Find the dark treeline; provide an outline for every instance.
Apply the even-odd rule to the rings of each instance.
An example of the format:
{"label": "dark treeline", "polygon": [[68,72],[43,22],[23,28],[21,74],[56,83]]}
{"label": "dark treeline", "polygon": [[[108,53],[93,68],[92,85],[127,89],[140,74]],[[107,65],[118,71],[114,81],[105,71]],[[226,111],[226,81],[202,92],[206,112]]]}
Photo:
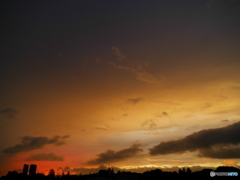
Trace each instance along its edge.
{"label": "dark treeline", "polygon": [[175,177],[183,178],[186,177],[210,177],[210,174],[213,170],[215,173],[220,172],[235,172],[235,177],[237,174],[237,178],[239,178],[240,170],[240,169],[233,167],[223,166],[221,166],[214,170],[212,169],[204,169],[200,171],[198,171],[192,172],[190,168],[183,168],[178,170],[178,172],[175,171],[171,172],[162,171],[161,169],[157,169],[148,171],[142,173],[138,173],[123,171],[114,172],[114,170],[110,168],[106,170],[101,170],[97,173],[90,174],[86,175],[71,175],[69,172],[65,174],[59,175],[55,175],[55,173],[53,169],[50,170],[48,175],[46,177],[45,175],[40,173],[30,176],[31,175],[26,175],[22,173],[18,173],[15,171],[9,171],[7,175],[0,178],[0,180],[56,180],[91,180],[155,180],[160,179],[163,177],[170,177],[168,178]]}

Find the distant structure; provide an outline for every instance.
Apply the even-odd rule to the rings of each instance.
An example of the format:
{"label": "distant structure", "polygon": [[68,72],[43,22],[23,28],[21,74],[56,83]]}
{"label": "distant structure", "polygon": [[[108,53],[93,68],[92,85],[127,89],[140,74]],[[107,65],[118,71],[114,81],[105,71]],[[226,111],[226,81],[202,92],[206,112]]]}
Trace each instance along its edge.
{"label": "distant structure", "polygon": [[36,164],[32,164],[30,165],[29,174],[30,176],[35,175],[36,175],[37,167],[37,165]]}
{"label": "distant structure", "polygon": [[28,164],[24,164],[23,169],[23,173],[24,175],[28,175],[28,171],[29,165]]}

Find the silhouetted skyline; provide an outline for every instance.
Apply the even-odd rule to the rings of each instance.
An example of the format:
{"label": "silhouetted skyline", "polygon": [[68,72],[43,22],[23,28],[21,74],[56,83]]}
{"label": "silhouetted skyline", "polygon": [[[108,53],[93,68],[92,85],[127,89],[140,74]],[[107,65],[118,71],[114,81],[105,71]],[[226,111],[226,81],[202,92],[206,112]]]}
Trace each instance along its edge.
{"label": "silhouetted skyline", "polygon": [[[14,180],[21,179],[57,179],[101,179],[106,180],[104,179],[111,180],[119,179],[126,180],[143,180],[148,179],[152,180],[157,179],[164,177],[204,177],[225,176],[223,177],[229,176],[238,177],[240,172],[239,168],[223,166],[221,166],[214,169],[203,169],[199,171],[192,172],[191,168],[179,168],[178,171],[163,171],[160,169],[156,169],[139,173],[127,171],[120,171],[114,172],[114,168],[108,168],[104,170],[102,169],[95,173],[86,174],[84,175],[81,173],[72,175],[69,171],[65,173],[66,172],[62,171],[62,174],[56,174],[54,169],[50,169],[48,175],[45,175],[41,173],[29,174],[29,175],[22,173],[18,173],[15,171],[9,171],[7,175],[6,176],[2,176],[0,179],[16,179]],[[25,170],[26,166],[24,166]],[[36,165],[33,166],[36,167]]]}

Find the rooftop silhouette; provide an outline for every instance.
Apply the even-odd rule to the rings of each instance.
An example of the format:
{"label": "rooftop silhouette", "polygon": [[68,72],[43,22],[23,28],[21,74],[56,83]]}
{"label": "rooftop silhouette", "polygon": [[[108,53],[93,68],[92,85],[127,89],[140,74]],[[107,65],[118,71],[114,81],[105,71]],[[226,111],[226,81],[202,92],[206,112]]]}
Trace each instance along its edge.
{"label": "rooftop silhouette", "polygon": [[160,170],[162,169],[158,169],[147,171],[142,173],[138,173],[126,171],[120,171],[114,172],[114,168],[109,168],[105,170],[100,170],[96,173],[89,174],[85,175],[80,174],[76,175],[71,175],[70,171],[66,172],[63,171],[61,175],[56,175],[54,169],[50,169],[48,175],[45,175],[41,173],[36,173],[37,165],[30,165],[29,174],[27,172],[29,165],[24,164],[22,174],[15,171],[9,171],[7,175],[0,178],[0,180],[24,180],[22,179],[31,180],[52,180],[57,179],[70,180],[74,179],[75,180],[155,180],[160,179],[163,177],[176,177],[180,178],[187,177],[202,177],[225,176],[234,176],[239,178],[240,170],[239,168],[227,166],[221,166],[214,169],[205,169],[198,171],[192,172],[191,168],[181,168],[177,171],[171,171],[173,172],[165,171]]}

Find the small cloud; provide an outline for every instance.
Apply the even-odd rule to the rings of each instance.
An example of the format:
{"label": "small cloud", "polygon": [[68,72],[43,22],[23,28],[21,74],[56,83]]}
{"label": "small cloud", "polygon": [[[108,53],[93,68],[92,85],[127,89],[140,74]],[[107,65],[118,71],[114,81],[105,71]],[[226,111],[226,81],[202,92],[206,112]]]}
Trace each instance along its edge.
{"label": "small cloud", "polygon": [[46,154],[47,153],[42,153],[40,154],[36,154],[29,157],[24,160],[27,161],[64,161],[64,160],[63,156],[59,156],[54,153],[50,153]]}
{"label": "small cloud", "polygon": [[5,115],[10,118],[14,118],[18,113],[18,111],[13,108],[4,108],[6,109],[2,109],[0,112],[1,114]]}
{"label": "small cloud", "polygon": [[140,97],[138,98],[133,98],[127,99],[127,102],[134,104],[136,104],[144,100],[144,98]]}
{"label": "small cloud", "polygon": [[53,144],[57,146],[65,144],[64,139],[69,137],[69,135],[67,135],[62,137],[60,136],[55,136],[51,138],[45,137],[38,137],[26,136],[22,137],[21,143],[11,147],[7,148],[3,150],[3,153],[10,155],[13,155],[21,152],[25,152],[30,151],[35,149],[39,149],[43,147],[48,144]]}
{"label": "small cloud", "polygon": [[137,71],[139,72],[135,72],[136,79],[144,82],[152,84],[159,83],[163,82],[165,79],[164,77],[160,75],[158,76],[151,73],[146,72],[142,71]]}
{"label": "small cloud", "polygon": [[149,119],[151,120],[147,120],[142,123],[141,126],[145,127],[146,126],[151,130],[152,129],[156,129],[157,128],[157,124],[155,123],[153,119]]}
{"label": "small cloud", "polygon": [[118,151],[108,150],[105,152],[101,153],[96,156],[99,156],[95,159],[88,161],[87,164],[92,165],[103,164],[108,163],[121,161],[126,159],[131,158],[135,156],[140,152],[143,150],[141,149],[140,148],[141,144],[135,144],[130,147],[125,149],[123,149]]}
{"label": "small cloud", "polygon": [[102,124],[102,125],[95,128],[95,129],[100,130],[104,130],[105,131],[109,129],[109,125],[107,124]]}
{"label": "small cloud", "polygon": [[112,121],[120,121],[120,119],[116,118],[111,118]]}
{"label": "small cloud", "polygon": [[126,113],[121,116],[127,117],[129,115]]}
{"label": "small cloud", "polygon": [[227,119],[223,120],[220,121],[222,122],[229,122],[229,120]]}
{"label": "small cloud", "polygon": [[162,112],[163,117],[164,116],[168,116],[168,113],[166,112]]}
{"label": "small cloud", "polygon": [[159,118],[165,117],[169,117],[169,113],[168,113],[164,111],[160,112],[158,112],[154,115]]}
{"label": "small cloud", "polygon": [[101,127],[97,127],[94,129],[100,130],[104,130],[105,131],[109,129]]}

